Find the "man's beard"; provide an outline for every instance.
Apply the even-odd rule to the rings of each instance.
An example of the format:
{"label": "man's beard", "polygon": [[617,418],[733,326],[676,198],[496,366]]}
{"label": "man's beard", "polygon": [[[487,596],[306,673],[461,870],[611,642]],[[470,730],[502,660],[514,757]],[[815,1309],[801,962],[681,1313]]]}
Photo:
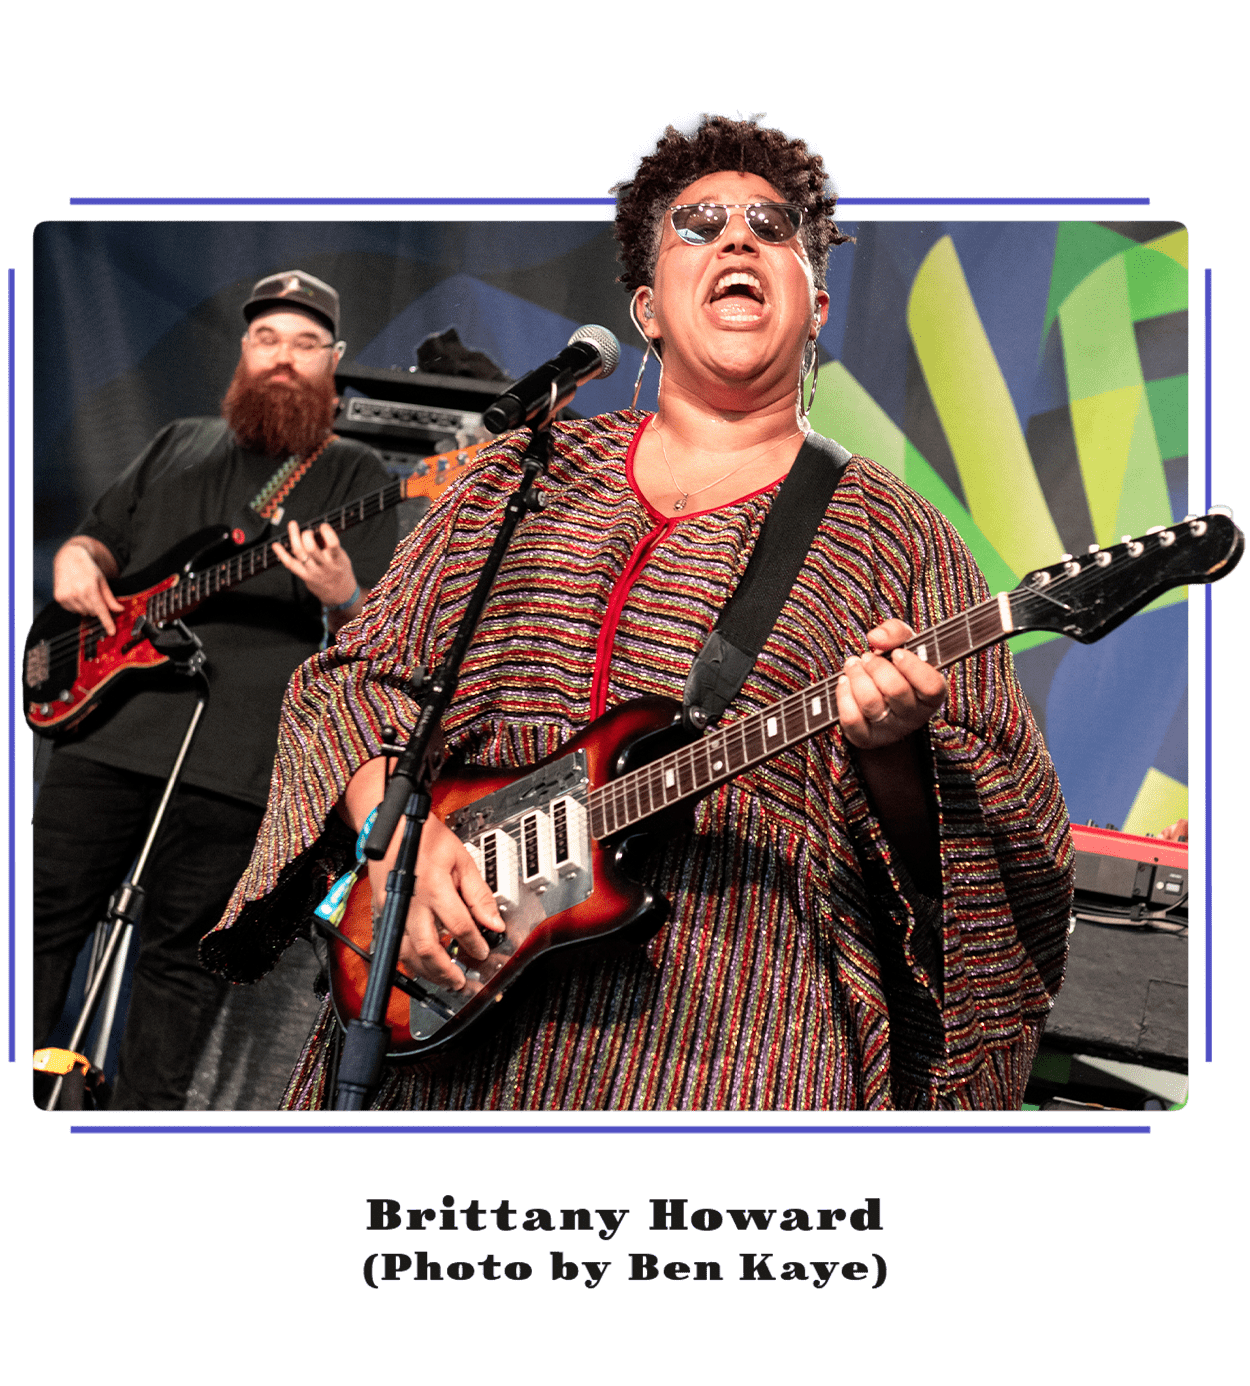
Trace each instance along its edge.
{"label": "man's beard", "polygon": [[[320,445],[328,433],[334,416],[336,400],[333,375],[329,373],[317,380],[304,377],[288,367],[279,366],[251,374],[241,359],[222,404],[223,416],[244,447],[268,456],[306,455]],[[275,373],[285,375],[285,381],[275,380]]]}

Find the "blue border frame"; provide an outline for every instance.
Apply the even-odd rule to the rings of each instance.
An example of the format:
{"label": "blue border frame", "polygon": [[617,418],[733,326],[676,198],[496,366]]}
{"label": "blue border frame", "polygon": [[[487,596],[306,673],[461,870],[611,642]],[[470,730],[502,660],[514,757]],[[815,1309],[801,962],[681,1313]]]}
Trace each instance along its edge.
{"label": "blue border frame", "polygon": [[70,206],[402,206],[615,206],[615,198],[537,197],[496,198],[486,197],[217,197],[70,197]]}
{"label": "blue border frame", "polygon": [[1150,206],[1150,197],[893,197],[838,196],[838,206],[847,204],[879,206],[1138,206]]}
{"label": "blue border frame", "polygon": [[10,267],[7,272],[8,414],[8,558],[7,571],[9,596],[8,609],[8,849],[8,1046],[8,1062],[16,1062],[16,881],[15,816],[16,759],[15,570],[14,546],[15,534],[15,269]]}
{"label": "blue border frame", "polygon": [[[614,197],[516,197],[512,198],[468,197],[138,197],[69,197],[70,206],[455,206],[616,206]],[[839,205],[884,206],[1149,206],[1150,197],[872,197],[838,196]]]}
{"label": "blue border frame", "polygon": [[[1212,772],[1213,768],[1212,697],[1212,588],[1208,584],[1204,590],[1204,672],[1205,858],[1204,863],[1206,884],[1205,907],[1205,1063],[1213,1062],[1213,974],[1212,953],[1213,931],[1212,882],[1213,872],[1212,829]],[[1212,503],[1212,272],[1208,267],[1204,272],[1204,345],[1205,509],[1210,511]]]}
{"label": "blue border frame", "polygon": [[762,1135],[869,1135],[892,1134],[925,1135],[975,1134],[1036,1135],[1074,1134],[1129,1135],[1152,1134],[1150,1125],[1095,1126],[955,1125],[786,1125],[782,1124],[722,1125],[632,1125],[614,1124],[578,1125],[335,1125],[318,1123],[281,1125],[70,1126],[70,1134],[199,1134],[300,1134],[323,1135],[359,1134],[482,1135]]}

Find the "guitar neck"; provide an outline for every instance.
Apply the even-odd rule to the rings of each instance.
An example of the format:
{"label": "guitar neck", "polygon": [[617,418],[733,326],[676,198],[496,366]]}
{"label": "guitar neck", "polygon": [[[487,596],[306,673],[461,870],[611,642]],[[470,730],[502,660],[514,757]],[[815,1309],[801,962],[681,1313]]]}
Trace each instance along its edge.
{"label": "guitar neck", "polygon": [[[835,692],[840,670],[800,691],[620,777],[590,792],[587,801],[592,837],[601,841],[686,800],[694,800],[751,767],[837,723]],[[1003,593],[908,639],[904,646],[935,667],[943,668],[1010,635],[1015,629],[1010,594]]]}
{"label": "guitar neck", "polygon": [[[476,443],[423,459],[424,471],[390,481],[379,489],[301,525],[305,530],[327,524],[340,533],[410,499],[426,496],[432,499],[471,461],[485,444]],[[277,563],[272,547],[274,541],[289,549],[289,541],[280,535],[246,546],[219,564],[181,579],[178,583],[156,594],[149,604],[148,615],[157,624],[188,611],[210,596],[222,592],[263,572]]]}
{"label": "guitar neck", "polygon": [[[158,623],[193,607],[210,596],[224,591],[261,573],[279,563],[272,550],[273,539],[265,539],[247,546],[217,565],[187,576],[174,586],[157,594],[153,601],[152,618]],[[300,527],[318,529],[324,522],[340,533],[375,516],[407,499],[407,488],[404,480],[396,479],[378,489],[308,522],[302,522]],[[289,548],[286,538],[277,541]]]}

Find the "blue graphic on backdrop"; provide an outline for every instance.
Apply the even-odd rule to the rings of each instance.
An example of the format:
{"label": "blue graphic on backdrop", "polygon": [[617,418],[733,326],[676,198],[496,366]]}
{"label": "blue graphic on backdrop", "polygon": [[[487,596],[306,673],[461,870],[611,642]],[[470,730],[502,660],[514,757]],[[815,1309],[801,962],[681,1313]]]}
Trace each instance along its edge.
{"label": "blue graphic on backdrop", "polygon": [[1142,613],[1092,646],[1072,644],[1052,678],[1046,704],[1048,743],[1073,820],[1120,825],[1147,772],[1153,766],[1184,780],[1188,775],[1177,762],[1176,714],[1185,710],[1187,683],[1187,606],[1181,603]]}

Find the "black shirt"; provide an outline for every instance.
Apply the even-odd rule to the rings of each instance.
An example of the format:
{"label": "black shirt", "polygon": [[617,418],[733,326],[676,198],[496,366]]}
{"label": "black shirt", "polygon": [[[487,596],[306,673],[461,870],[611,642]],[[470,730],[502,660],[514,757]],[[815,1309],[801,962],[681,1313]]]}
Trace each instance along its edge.
{"label": "black shirt", "polygon": [[[278,565],[206,600],[184,619],[203,642],[211,695],[182,775],[187,784],[260,805],[266,803],[282,696],[292,671],[319,648],[323,632],[320,604],[300,581]],[[99,540],[116,556],[122,575],[156,565],[168,550],[206,526],[238,525],[248,513],[246,508],[280,465],[280,460],[244,450],[222,419],[188,419],[169,424],[97,502],[78,532]],[[99,762],[163,778],[169,772],[190,718],[200,683],[163,669],[132,674],[62,749]],[[303,524],[385,485],[390,479],[373,450],[359,443],[340,439],[327,447],[287,497],[281,530],[291,518]],[[362,589],[373,586],[385,571],[397,540],[396,516],[393,508],[341,535]],[[249,527],[255,535],[258,523],[253,514]]]}

